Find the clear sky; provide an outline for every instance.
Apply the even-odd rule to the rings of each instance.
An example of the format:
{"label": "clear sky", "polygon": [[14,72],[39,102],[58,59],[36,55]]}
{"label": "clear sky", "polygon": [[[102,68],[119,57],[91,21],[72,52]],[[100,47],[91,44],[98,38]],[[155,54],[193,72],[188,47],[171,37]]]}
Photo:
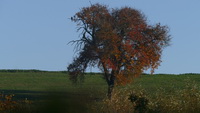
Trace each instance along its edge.
{"label": "clear sky", "polygon": [[[79,34],[76,31],[76,25],[71,22],[69,18],[79,11],[81,7],[89,6],[91,1],[92,4],[99,3],[107,5],[111,8],[119,8],[125,6],[129,6],[142,11],[147,17],[150,24],[161,23],[161,25],[168,25],[170,29],[170,33],[173,38],[171,44],[171,46],[166,48],[163,53],[161,66],[154,73],[168,73],[172,74],[189,73],[200,73],[200,0],[5,0],[0,0],[0,69],[36,69],[54,71],[66,70],[67,65],[70,63],[75,55],[73,52],[73,46],[67,44],[69,41],[77,39]],[[89,69],[89,71],[97,71],[97,69]]]}

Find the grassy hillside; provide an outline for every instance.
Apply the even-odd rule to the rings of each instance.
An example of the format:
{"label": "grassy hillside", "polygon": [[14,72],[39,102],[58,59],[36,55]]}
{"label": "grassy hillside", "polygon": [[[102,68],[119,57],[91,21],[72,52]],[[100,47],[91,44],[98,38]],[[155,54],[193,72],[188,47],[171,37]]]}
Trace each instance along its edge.
{"label": "grassy hillside", "polygon": [[[0,91],[2,91],[12,93],[16,93],[20,91],[25,92],[32,91],[38,92],[53,91],[78,93],[97,92],[102,94],[106,93],[107,87],[105,80],[104,80],[100,74],[86,74],[85,78],[83,83],[80,83],[76,85],[72,84],[68,77],[67,73],[59,72],[45,72],[35,71],[37,72],[28,71],[22,72],[24,71],[21,71],[17,72],[0,72]],[[190,82],[195,81],[199,86],[200,84],[200,74],[192,74],[172,75],[163,74],[159,75],[143,75],[140,77],[135,79],[133,83],[125,87],[130,87],[135,88],[139,87],[144,89],[150,93],[154,93],[158,88],[162,88],[167,90],[168,91],[172,91],[176,89],[180,89],[185,87],[186,82]]]}
{"label": "grassy hillside", "polygon": [[[44,103],[44,101],[48,101],[53,100],[53,103],[58,100],[65,100],[64,104],[60,105],[59,103],[56,104],[64,108],[69,105],[68,109],[72,112],[80,112],[74,107],[78,105],[82,111],[86,110],[86,106],[103,99],[106,95],[107,90],[107,86],[105,81],[100,74],[91,73],[86,74],[85,78],[83,83],[75,84],[77,85],[71,83],[66,72],[57,72],[35,71],[7,71],[3,70],[5,71],[0,71],[0,92],[4,94],[15,94],[13,100],[22,100],[26,98],[37,103]],[[117,89],[134,89],[138,90],[143,89],[149,95],[153,95],[158,92],[159,88],[163,90],[161,91],[165,91],[165,94],[177,94],[176,90],[180,90],[185,88],[186,84],[194,82],[200,87],[200,74],[191,74],[173,75],[161,74],[159,75],[143,75],[140,77],[135,79],[134,82],[126,86],[117,86]],[[52,108],[54,107],[49,107]]]}

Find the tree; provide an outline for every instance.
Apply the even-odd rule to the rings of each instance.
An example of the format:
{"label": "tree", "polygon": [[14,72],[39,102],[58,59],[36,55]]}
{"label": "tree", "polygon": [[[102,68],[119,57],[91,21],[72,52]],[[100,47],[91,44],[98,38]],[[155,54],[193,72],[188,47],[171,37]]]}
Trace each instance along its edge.
{"label": "tree", "polygon": [[70,42],[75,43],[75,48],[78,53],[78,55],[68,67],[68,71],[70,75],[70,79],[76,82],[78,76],[82,76],[88,66],[94,67],[96,66],[104,73],[103,75],[108,85],[108,97],[111,98],[111,94],[114,86],[118,84],[126,84],[131,82],[134,77],[138,77],[145,70],[150,68],[152,73],[160,65],[161,59],[161,55],[164,48],[169,45],[170,39],[170,35],[168,35],[168,26],[161,26],[160,24],[152,25],[148,25],[146,18],[141,12],[135,9],[128,7],[117,9],[108,9],[108,7],[104,5],[99,4],[95,4],[88,7],[82,8],[80,12],[76,13],[71,19],[73,22],[77,23],[78,28],[77,30],[81,32],[79,40],[74,40]]}

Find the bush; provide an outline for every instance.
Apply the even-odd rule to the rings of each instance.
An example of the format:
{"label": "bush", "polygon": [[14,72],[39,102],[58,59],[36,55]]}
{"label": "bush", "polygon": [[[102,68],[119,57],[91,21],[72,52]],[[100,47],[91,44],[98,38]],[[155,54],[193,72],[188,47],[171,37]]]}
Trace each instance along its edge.
{"label": "bush", "polygon": [[134,107],[133,105],[134,109],[134,111],[137,113],[145,113],[147,110],[148,100],[145,96],[144,98],[144,95],[136,95],[135,93],[131,93],[129,96],[129,100],[133,103]]}
{"label": "bush", "polygon": [[190,80],[185,80],[186,84],[184,89],[175,91],[173,94],[168,93],[164,90],[160,89],[158,92],[155,96],[155,98],[153,98],[150,100],[149,107],[149,111],[153,112],[154,113],[170,113],[168,112],[177,113],[195,113],[200,112],[200,92],[199,88],[196,84],[195,82],[191,82]]}
{"label": "bush", "polygon": [[13,100],[14,94],[7,95],[1,94],[0,95],[0,113],[23,113],[27,112],[25,113],[30,113],[30,109],[31,111],[30,107],[31,101],[27,100],[27,99],[19,101],[17,101]]}
{"label": "bush", "polygon": [[138,90],[136,94],[135,91],[132,91],[128,89],[115,89],[113,92],[112,97],[113,98],[109,99],[107,97],[101,101],[95,103],[92,108],[95,113],[97,112],[102,113],[135,113],[142,113],[146,112],[148,103],[148,100],[145,95],[144,90],[139,91]]}
{"label": "bush", "polygon": [[192,80],[185,80],[184,82],[186,83],[184,88],[177,90],[177,88],[174,88],[174,91],[167,92],[165,89],[161,88],[158,89],[156,93],[151,95],[147,95],[145,90],[137,88],[137,89],[130,88],[122,89],[115,89],[112,97],[110,101],[107,97],[101,101],[96,102],[93,106],[92,109],[93,107],[94,112],[105,113],[200,113],[200,87],[198,87],[196,83],[191,81]]}

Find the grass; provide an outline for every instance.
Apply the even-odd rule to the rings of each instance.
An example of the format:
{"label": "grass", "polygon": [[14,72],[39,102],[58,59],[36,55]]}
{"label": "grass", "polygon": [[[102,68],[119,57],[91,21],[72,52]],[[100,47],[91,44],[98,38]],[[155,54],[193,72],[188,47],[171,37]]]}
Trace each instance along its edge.
{"label": "grass", "polygon": [[[2,93],[5,95],[15,94],[15,95],[12,100],[22,100],[27,99],[34,102],[32,109],[37,109],[40,111],[35,111],[33,112],[43,113],[53,111],[59,113],[59,109],[63,109],[67,112],[71,112],[75,113],[80,111],[82,112],[86,111],[86,108],[87,104],[91,103],[91,101],[99,97],[89,98],[93,95],[99,95],[99,92],[104,93],[104,90],[106,87],[105,81],[98,75],[93,76],[92,74],[88,75],[87,76],[84,83],[73,85],[70,80],[69,82],[68,76],[66,73],[58,72],[0,72],[0,93]],[[48,109],[46,108],[51,108],[53,109]],[[94,89],[98,89],[99,90],[94,90]],[[66,106],[68,106],[67,108],[66,110]],[[54,110],[56,109],[57,111]]]}
{"label": "grass", "polygon": [[[96,74],[92,73],[86,75],[84,82],[76,85],[72,84],[68,77],[67,73],[60,72],[30,71],[26,71],[10,72],[0,71],[0,92],[4,94],[16,94],[13,98],[15,100],[22,100],[27,99],[36,103],[32,104],[39,109],[38,113],[41,112],[45,113],[46,112],[50,112],[49,110],[56,112],[64,112],[62,111],[55,111],[55,109],[62,109],[68,112],[72,112],[74,113],[87,111],[88,105],[91,105],[97,101],[101,100],[105,97],[107,90],[107,86],[105,81],[100,74]],[[185,83],[192,81],[195,81],[198,86],[200,86],[200,74],[191,74],[173,75],[161,74],[159,75],[143,75],[140,77],[135,79],[134,82],[126,86],[118,86],[117,88],[121,89],[125,88],[134,89],[144,89],[148,95],[153,95],[158,92],[158,89],[162,88],[166,93],[175,94],[176,90],[185,89]],[[53,110],[48,108],[56,108]]]}
{"label": "grass", "polygon": [[174,91],[178,89],[182,89],[184,88],[186,83],[189,82],[193,81],[199,85],[200,85],[200,74],[192,74],[176,75],[172,75],[163,74],[159,75],[144,75],[141,77],[136,79],[130,86],[131,87],[139,87],[146,90],[148,93],[152,94],[156,92],[158,88],[161,88],[169,92],[172,91]]}

